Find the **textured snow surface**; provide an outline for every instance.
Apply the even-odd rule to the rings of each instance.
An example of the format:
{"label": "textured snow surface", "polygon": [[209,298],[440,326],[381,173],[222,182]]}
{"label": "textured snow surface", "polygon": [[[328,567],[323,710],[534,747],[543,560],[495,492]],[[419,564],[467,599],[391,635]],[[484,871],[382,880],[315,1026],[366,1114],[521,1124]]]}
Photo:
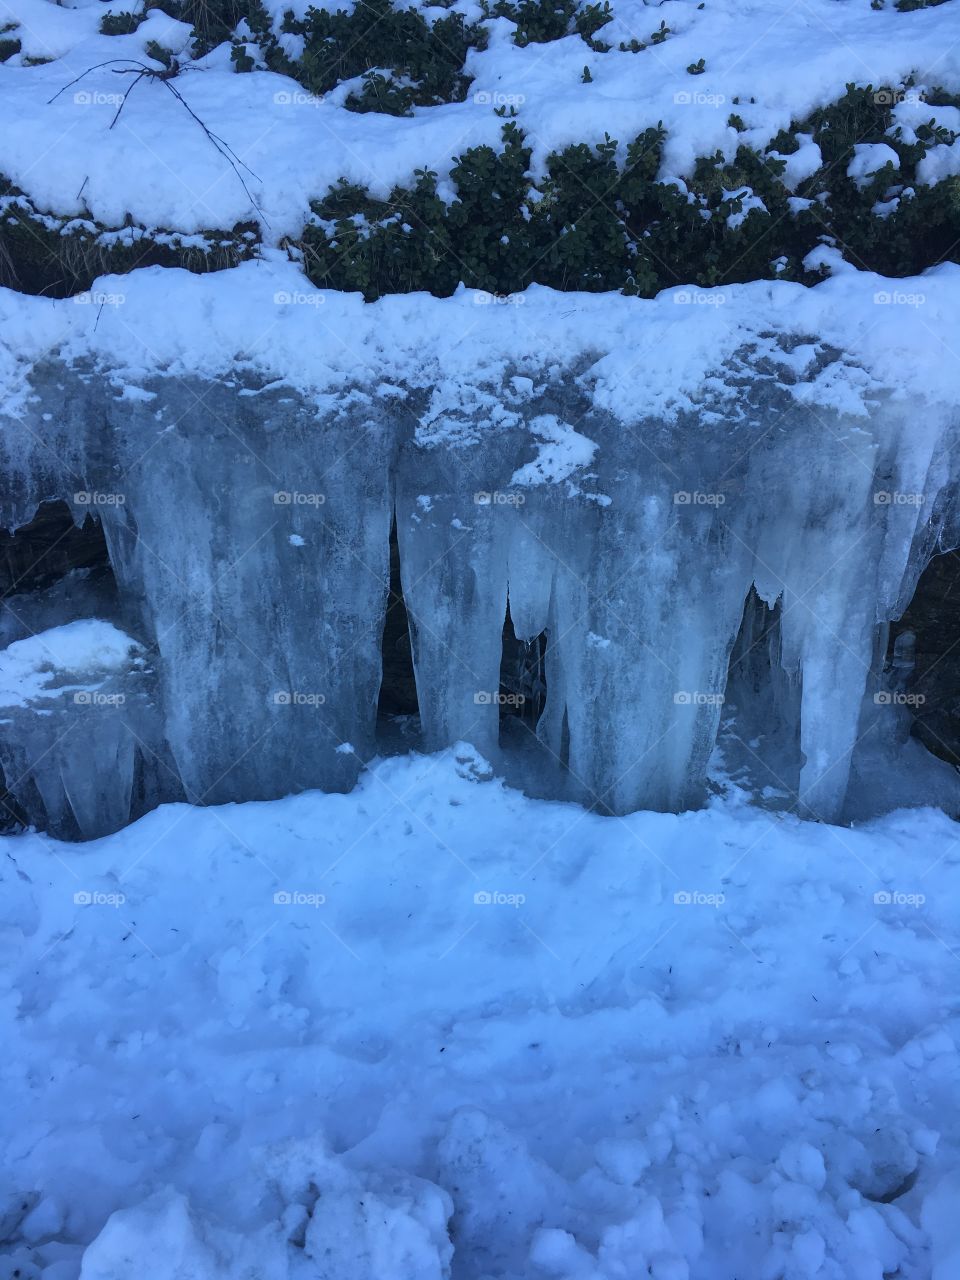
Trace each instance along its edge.
{"label": "textured snow surface", "polygon": [[[469,388],[495,381],[498,388],[512,368],[541,382],[577,375],[597,406],[628,422],[698,407],[706,394],[723,390],[709,378],[745,346],[758,362],[768,355],[806,401],[848,413],[866,413],[877,392],[955,408],[957,381],[954,352],[960,349],[960,266],[945,263],[917,277],[892,280],[845,266],[835,250],[822,249],[818,257],[837,274],[812,289],[788,282],[756,282],[708,290],[692,286],[668,290],[649,300],[607,294],[561,293],[537,285],[501,301],[486,292],[462,289],[452,298],[437,299],[423,293],[390,296],[366,305],[360,295],[314,289],[299,269],[279,255],[206,276],[160,266],[100,279],[86,295],[54,301],[0,289],[0,401],[7,413],[19,407],[31,366],[56,353],[66,360],[91,360],[116,374],[119,395],[130,402],[151,398],[136,382],[164,372],[176,377],[269,376],[290,387],[333,394],[360,384],[385,403],[404,395],[397,383],[430,389],[430,402],[422,431],[423,443],[451,443],[448,416],[470,414]],[[561,476],[568,461],[584,460],[584,443],[574,436],[559,440],[556,425],[542,419],[543,458],[519,483]],[[474,405],[474,431],[497,421],[497,404]],[[815,357],[834,347],[844,358],[817,373]],[[806,339],[788,355],[779,339]],[[517,377],[513,389],[522,396],[530,378]]]}
{"label": "textured snow surface", "polygon": [[468,746],[376,764],[354,793],[207,809],[165,806],[119,834],[78,848],[29,834],[0,841],[3,965],[0,1154],[5,1173],[0,1274],[59,1280],[282,1280],[538,1280],[545,1277],[788,1280],[953,1280],[957,1259],[958,900],[959,827],[932,809],[897,813],[856,830],[801,822],[726,799],[703,813],[602,818],[573,806],[528,800],[503,786]]}
{"label": "textured snow surface", "polygon": [[[412,119],[350,112],[342,104],[357,82],[345,82],[322,100],[309,96],[295,80],[263,71],[235,75],[224,44],[177,79],[177,87],[193,111],[248,165],[247,189],[164,84],[144,81],[132,93],[115,128],[109,126],[131,77],[115,74],[117,66],[100,66],[51,103],[49,99],[88,69],[112,59],[144,60],[151,39],[180,54],[188,43],[190,29],[155,10],[132,36],[100,36],[101,4],[64,10],[43,0],[1,0],[0,25],[17,22],[24,56],[54,59],[43,66],[0,65],[0,170],[44,207],[62,213],[83,213],[114,227],[129,215],[139,223],[188,231],[259,219],[268,243],[301,229],[311,201],[342,177],[384,196],[421,166],[446,175],[455,156],[474,144],[499,142],[503,120],[494,113],[498,104],[511,104],[532,148],[535,173],[551,151],[576,142],[614,137],[622,144],[662,120],[669,134],[663,165],[665,177],[688,175],[697,157],[721,151],[731,159],[740,144],[764,146],[782,129],[842,94],[847,83],[897,86],[913,74],[915,103],[929,86],[960,90],[960,66],[953,4],[911,13],[871,9],[869,0],[809,0],[789,6],[780,0],[678,0],[665,6],[614,0],[615,21],[600,33],[613,50],[596,54],[578,36],[518,48],[507,20],[492,23],[489,48],[469,55],[465,70],[474,78],[465,102],[417,109]],[[928,168],[931,182],[960,170],[957,151],[947,148]],[[648,41],[664,20],[672,35],[636,54],[617,50],[619,41]],[[473,21],[482,16],[478,5],[462,0],[452,6]],[[740,134],[727,123],[732,111],[740,115],[748,130]],[[686,68],[705,59],[705,73],[691,77]]]}

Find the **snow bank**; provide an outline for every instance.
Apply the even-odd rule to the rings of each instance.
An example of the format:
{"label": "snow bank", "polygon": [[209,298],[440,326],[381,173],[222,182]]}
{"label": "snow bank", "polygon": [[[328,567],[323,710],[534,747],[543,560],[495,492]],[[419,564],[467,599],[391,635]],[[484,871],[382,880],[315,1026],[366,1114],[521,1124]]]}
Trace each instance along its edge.
{"label": "snow bank", "polygon": [[31,834],[0,840],[2,1023],[7,1104],[0,1114],[0,1154],[11,1194],[3,1262],[62,1280],[127,1280],[134,1274],[176,1280],[444,1280],[452,1265],[461,1280],[618,1280],[638,1274],[691,1280],[728,1275],[816,1280],[878,1280],[882,1274],[951,1277],[959,1139],[954,1118],[960,1035],[956,1012],[958,826],[935,811],[902,812],[855,829],[809,824],[744,805],[734,789],[704,813],[603,818],[574,806],[529,800],[447,753],[379,762],[353,794],[214,808],[164,807],[116,836],[77,849]]}
{"label": "snow bank", "polygon": [[[92,361],[116,378],[120,395],[140,395],[136,381],[157,376],[215,378],[253,377],[313,393],[337,393],[359,381],[387,406],[403,396],[395,384],[431,389],[431,404],[424,424],[431,443],[453,443],[452,412],[468,403],[466,388],[502,383],[510,371],[554,382],[574,367],[596,403],[628,424],[698,408],[708,392],[722,391],[718,377],[740,348],[749,348],[755,363],[774,360],[808,402],[865,415],[878,394],[954,408],[957,385],[950,352],[960,346],[960,267],[948,262],[914,278],[892,279],[854,270],[826,249],[822,261],[837,274],[812,289],[786,282],[757,282],[707,290],[692,286],[668,290],[649,300],[606,294],[560,293],[537,285],[504,299],[462,287],[453,298],[437,299],[425,294],[394,295],[366,305],[359,295],[316,289],[282,254],[205,276],[159,266],[101,280],[77,299],[46,300],[0,289],[0,410],[10,412],[32,366],[53,355],[67,362]],[[818,373],[813,358],[831,346],[842,358]],[[791,358],[782,341],[791,336],[806,344]]]}

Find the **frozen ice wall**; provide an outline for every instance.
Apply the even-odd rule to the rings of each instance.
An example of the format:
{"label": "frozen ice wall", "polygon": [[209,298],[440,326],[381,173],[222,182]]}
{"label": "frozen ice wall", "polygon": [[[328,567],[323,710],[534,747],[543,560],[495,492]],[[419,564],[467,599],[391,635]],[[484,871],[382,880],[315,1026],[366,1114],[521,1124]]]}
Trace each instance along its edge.
{"label": "frozen ice wall", "polygon": [[[326,305],[268,311],[275,271],[228,273],[246,289],[246,327],[216,284],[163,271],[165,322],[155,319],[157,272],[136,273],[127,311],[90,331],[62,303],[43,304],[34,353],[26,340],[8,354],[5,371],[3,522],[11,528],[29,519],[41,499],[67,498],[79,519],[92,510],[102,520],[122,607],[117,620],[152,657],[159,729],[137,746],[142,758],[158,760],[156,793],[209,803],[352,785],[361,762],[374,753],[391,522],[396,521],[419,704],[427,748],[467,740],[488,755],[497,752],[502,635],[507,604],[519,640],[546,637],[546,703],[537,731],[559,791],[613,812],[699,804],[727,690],[731,652],[755,674],[736,695],[772,706],[797,741],[797,776],[786,780],[804,812],[830,820],[841,813],[865,695],[878,685],[878,629],[906,606],[921,568],[955,524],[957,415],[947,389],[929,383],[921,401],[886,376],[910,319],[849,315],[847,348],[838,341],[837,294],[763,285],[730,292],[731,306],[681,310],[671,296],[648,303],[533,292],[530,306],[482,312],[468,300],[397,299],[371,307],[329,295]],[[51,825],[88,834],[120,824],[130,812],[130,776],[91,750],[62,766],[92,775],[79,791],[104,798],[99,820],[46,807]],[[22,709],[4,725],[7,759],[27,761],[37,742],[33,713]],[[778,612],[775,639],[740,629],[750,590]],[[77,741],[99,739],[93,711]],[[756,693],[766,671],[773,701]]]}

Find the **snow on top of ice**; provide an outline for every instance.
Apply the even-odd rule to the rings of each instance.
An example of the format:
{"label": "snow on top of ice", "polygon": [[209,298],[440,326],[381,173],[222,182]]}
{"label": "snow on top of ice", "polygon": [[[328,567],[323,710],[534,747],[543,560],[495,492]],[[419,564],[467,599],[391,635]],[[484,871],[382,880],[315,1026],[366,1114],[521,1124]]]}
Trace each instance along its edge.
{"label": "snow on top of ice", "polygon": [[[369,305],[358,294],[314,290],[296,266],[279,260],[252,262],[207,276],[159,266],[97,281],[88,306],[0,291],[0,403],[8,414],[23,412],[31,365],[48,357],[97,364],[122,386],[140,386],[157,374],[211,378],[242,375],[314,394],[320,408],[349,392],[368,404],[386,382],[391,408],[398,388],[430,389],[431,404],[422,421],[423,443],[472,443],[488,427],[520,420],[505,390],[521,403],[514,379],[526,377],[535,385],[577,378],[597,406],[627,423],[701,407],[708,397],[733,400],[738,392],[725,380],[724,367],[742,348],[777,362],[797,396],[844,412],[864,413],[879,392],[928,404],[955,406],[960,341],[960,266],[945,263],[915,278],[891,279],[855,270],[826,248],[820,259],[837,274],[811,289],[791,282],[765,281],[701,291],[695,287],[667,290],[650,300],[607,294],[560,293],[538,285],[512,297],[510,306],[489,305],[491,295],[461,288],[452,298],[438,299],[422,293],[389,296]],[[830,347],[843,353],[839,362],[818,358]]]}
{"label": "snow on top of ice", "polygon": [[[76,673],[80,679],[68,687],[80,689],[92,687],[109,674],[124,669],[141,648],[136,641],[107,621],[93,618],[71,622],[14,642],[0,653],[0,707],[24,706],[35,698],[51,695],[54,680],[62,687],[64,678]],[[91,683],[91,676],[98,677]]]}
{"label": "snow on top of ice", "polygon": [[596,450],[596,444],[553,415],[541,415],[530,422],[530,429],[540,442],[537,456],[518,469],[511,478],[511,484],[519,486],[530,486],[548,482],[553,483],[566,479],[580,468],[590,463]]}
{"label": "snow on top of ice", "polygon": [[[960,64],[952,4],[908,13],[872,9],[868,0],[810,0],[789,7],[778,0],[679,0],[653,9],[639,0],[617,0],[601,38],[612,50],[597,54],[577,34],[548,44],[515,45],[506,19],[490,22],[489,48],[468,54],[466,70],[474,79],[465,102],[416,109],[412,118],[350,112],[342,105],[348,91],[340,85],[321,102],[288,77],[262,71],[236,75],[224,44],[177,76],[176,86],[192,109],[253,170],[249,192],[164,83],[142,81],[110,130],[119,95],[132,81],[113,65],[99,67],[50,103],[52,96],[98,63],[122,57],[143,60],[150,39],[178,53],[187,45],[188,28],[156,10],[129,36],[100,35],[101,5],[67,9],[40,0],[0,0],[0,24],[15,22],[27,56],[53,58],[47,65],[24,67],[18,54],[0,66],[0,168],[44,209],[88,214],[108,226],[126,219],[188,232],[262,218],[268,242],[299,231],[313,199],[342,177],[384,196],[421,166],[448,173],[454,157],[472,145],[498,143],[503,122],[493,108],[508,101],[533,150],[532,170],[539,175],[550,151],[608,133],[622,144],[661,120],[668,130],[663,175],[689,175],[697,157],[721,151],[731,159],[740,143],[759,147],[814,109],[842,95],[846,84],[899,85],[909,77],[954,91],[960,89]],[[662,19],[672,32],[662,44],[647,43]],[[640,53],[620,52],[615,45],[635,39],[649,44]],[[747,127],[741,135],[727,121],[734,110]],[[932,180],[948,167],[946,158],[924,174]],[[704,73],[692,77],[687,68],[703,59]],[[814,164],[812,153],[794,163]]]}

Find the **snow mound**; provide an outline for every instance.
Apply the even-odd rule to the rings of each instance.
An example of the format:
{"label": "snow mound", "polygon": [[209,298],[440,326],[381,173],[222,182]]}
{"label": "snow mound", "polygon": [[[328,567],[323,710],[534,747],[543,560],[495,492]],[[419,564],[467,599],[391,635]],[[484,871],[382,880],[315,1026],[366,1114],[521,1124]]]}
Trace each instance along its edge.
{"label": "snow mound", "polygon": [[106,676],[123,670],[140,651],[139,643],[110,623],[99,619],[82,619],[50,629],[11,644],[0,653],[0,707],[24,706],[34,698],[46,696],[68,682],[72,690],[93,688]]}
{"label": "snow mound", "polygon": [[115,1211],[83,1255],[79,1280],[130,1280],[130,1276],[149,1274],[151,1280],[236,1280],[240,1276],[268,1280],[346,1280],[448,1280],[453,1249],[445,1228],[453,1208],[451,1198],[437,1186],[405,1175],[376,1175],[373,1186],[329,1156],[315,1168],[303,1203],[288,1203],[280,1221],[248,1234],[226,1229],[193,1208],[185,1196],[167,1187],[133,1207]]}
{"label": "snow mound", "polygon": [[0,1266],[72,1280],[446,1280],[453,1269],[460,1280],[698,1280],[729,1275],[815,1280],[877,1280],[885,1274],[953,1280],[959,1136],[954,1121],[960,1035],[955,1009],[959,827],[935,811],[900,812],[852,830],[784,818],[727,799],[700,813],[605,818],[572,805],[529,800],[495,780],[478,786],[449,753],[381,761],[353,792],[217,808],[163,807],[120,833],[79,849],[30,833],[0,841],[0,1010],[6,1106],[0,1114],[0,1156],[7,1178]]}

